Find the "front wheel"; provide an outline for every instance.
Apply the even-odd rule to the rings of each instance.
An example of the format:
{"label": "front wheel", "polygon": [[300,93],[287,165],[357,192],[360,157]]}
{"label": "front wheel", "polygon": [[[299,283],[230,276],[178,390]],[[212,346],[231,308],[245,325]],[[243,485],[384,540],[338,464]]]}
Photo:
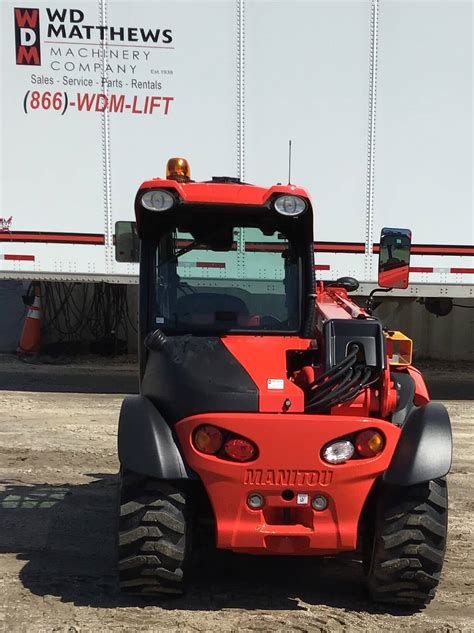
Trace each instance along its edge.
{"label": "front wheel", "polygon": [[371,596],[377,602],[406,605],[416,608],[420,608],[429,603],[434,597],[441,573],[446,545],[447,529],[447,511],[448,501],[446,479],[442,478],[421,484],[405,487],[390,488],[380,491],[375,519],[372,551],[367,553],[368,585]]}
{"label": "front wheel", "polygon": [[120,592],[143,595],[155,594],[179,594],[184,591],[185,569],[188,558],[190,534],[186,503],[186,495],[168,482],[146,478],[128,472],[121,475],[118,545],[118,571]]}

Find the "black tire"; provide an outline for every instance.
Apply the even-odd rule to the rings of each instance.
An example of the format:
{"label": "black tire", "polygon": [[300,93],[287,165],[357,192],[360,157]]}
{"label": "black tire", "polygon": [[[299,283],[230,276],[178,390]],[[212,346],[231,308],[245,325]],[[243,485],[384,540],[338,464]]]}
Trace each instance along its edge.
{"label": "black tire", "polygon": [[120,592],[137,595],[183,594],[185,577],[185,567],[188,559],[190,535],[187,514],[185,494],[168,482],[140,477],[132,473],[123,473],[121,477],[118,543],[118,572]]}
{"label": "black tire", "polygon": [[434,597],[441,573],[446,545],[448,501],[446,479],[442,478],[418,485],[381,490],[376,513],[372,547],[368,568],[368,585],[371,596],[377,602],[404,605],[414,608],[420,608],[429,603]]}

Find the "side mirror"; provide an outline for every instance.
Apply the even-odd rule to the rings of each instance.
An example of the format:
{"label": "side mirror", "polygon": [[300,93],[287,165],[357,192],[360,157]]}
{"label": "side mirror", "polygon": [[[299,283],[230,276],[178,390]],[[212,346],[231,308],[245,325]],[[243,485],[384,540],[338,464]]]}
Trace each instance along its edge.
{"label": "side mirror", "polygon": [[383,228],[381,233],[380,242],[378,273],[378,285],[385,288],[395,288],[404,289],[408,287],[409,283],[409,272],[411,237],[411,231],[406,229]]}
{"label": "side mirror", "polygon": [[115,223],[115,257],[116,261],[121,262],[135,263],[139,262],[139,238],[136,229],[136,222],[120,221]]}

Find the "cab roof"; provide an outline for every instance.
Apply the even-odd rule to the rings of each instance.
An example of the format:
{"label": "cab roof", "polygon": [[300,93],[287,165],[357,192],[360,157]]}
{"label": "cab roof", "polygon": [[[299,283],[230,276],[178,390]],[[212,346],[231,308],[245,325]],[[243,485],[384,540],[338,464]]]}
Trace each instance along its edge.
{"label": "cab roof", "polygon": [[273,196],[286,194],[300,196],[306,199],[311,204],[310,196],[306,190],[293,184],[284,185],[280,184],[267,188],[244,183],[229,178],[227,182],[222,181],[226,179],[216,179],[210,182],[180,182],[176,180],[156,178],[143,182],[140,187],[138,193],[153,189],[171,189],[177,192],[184,203],[202,203],[252,205],[258,206],[263,205]]}

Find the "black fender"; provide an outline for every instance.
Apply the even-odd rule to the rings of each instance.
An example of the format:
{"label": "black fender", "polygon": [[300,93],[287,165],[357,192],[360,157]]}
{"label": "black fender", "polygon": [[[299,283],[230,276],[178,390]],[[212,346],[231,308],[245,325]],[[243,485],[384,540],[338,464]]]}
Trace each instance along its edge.
{"label": "black fender", "polygon": [[388,484],[406,486],[421,483],[444,476],[449,472],[452,460],[452,436],[450,419],[447,410],[442,404],[430,402],[424,406],[412,409],[404,425],[396,448],[390,464],[383,476],[383,481]]}
{"label": "black fender", "polygon": [[186,468],[178,446],[171,429],[160,413],[148,398],[141,395],[128,395],[123,401],[120,413],[118,433],[118,454],[121,467],[139,474],[161,479],[188,479],[193,474]]}
{"label": "black fender", "polygon": [[415,408],[414,401],[416,389],[414,380],[408,373],[396,372],[391,372],[391,378],[395,383],[398,395],[398,400],[397,407],[391,418],[392,423],[401,427],[405,422],[407,418],[414,408]]}

